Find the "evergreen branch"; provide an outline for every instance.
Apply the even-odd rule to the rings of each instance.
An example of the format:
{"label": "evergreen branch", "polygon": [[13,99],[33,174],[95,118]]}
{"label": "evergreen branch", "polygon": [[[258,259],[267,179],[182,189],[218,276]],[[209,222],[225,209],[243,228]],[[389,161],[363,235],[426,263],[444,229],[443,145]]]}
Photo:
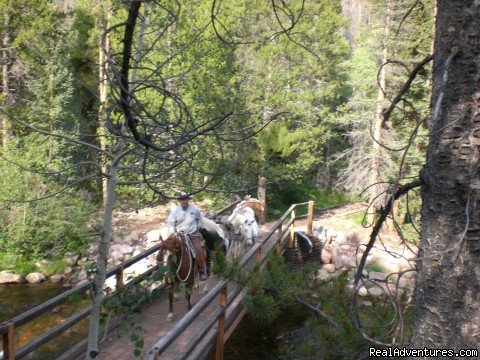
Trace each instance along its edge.
{"label": "evergreen branch", "polygon": [[324,312],[318,307],[313,305],[304,299],[297,295],[292,295],[293,299],[299,303],[305,306],[311,310],[316,314],[328,321],[329,323],[337,329],[341,329],[341,326],[332,319],[329,315]]}
{"label": "evergreen branch", "polygon": [[79,140],[70,137],[62,134],[55,133],[40,129],[32,125],[31,125],[24,121],[9,113],[2,108],[0,108],[0,112],[2,113],[11,119],[21,124],[27,128],[41,134],[58,138],[84,146],[88,147],[106,155],[106,156],[111,157],[109,153],[98,147],[92,144]]}
{"label": "evergreen branch", "polygon": [[417,64],[411,72],[407,80],[402,87],[395,97],[392,101],[390,107],[383,113],[382,128],[389,119],[391,115],[397,104],[401,101],[403,96],[409,89],[412,83],[415,79],[421,69],[429,62],[433,59],[433,54],[428,55],[422,60]]}
{"label": "evergreen branch", "polygon": [[63,192],[67,189],[72,187],[77,184],[94,178],[98,176],[98,174],[94,174],[87,176],[72,182],[66,185],[60,189],[59,190],[47,195],[36,198],[24,200],[10,199],[8,199],[0,198],[0,201],[6,202],[17,203],[28,203],[35,202],[43,200],[54,197]]}
{"label": "evergreen branch", "polygon": [[400,22],[398,27],[396,31],[396,35],[398,35],[401,28],[404,22],[408,17],[414,9],[420,2],[420,0],[416,0],[414,3],[405,14]]}
{"label": "evergreen branch", "polygon": [[[15,161],[8,158],[0,152],[0,158],[24,171],[37,174],[51,176],[58,175],[64,173],[65,171],[73,169],[78,168],[83,165],[92,165],[98,168],[100,168],[99,164],[91,161],[80,162],[76,164],[62,168],[63,169],[52,171],[40,171],[23,165],[18,163]],[[103,175],[101,172],[98,174]]]}

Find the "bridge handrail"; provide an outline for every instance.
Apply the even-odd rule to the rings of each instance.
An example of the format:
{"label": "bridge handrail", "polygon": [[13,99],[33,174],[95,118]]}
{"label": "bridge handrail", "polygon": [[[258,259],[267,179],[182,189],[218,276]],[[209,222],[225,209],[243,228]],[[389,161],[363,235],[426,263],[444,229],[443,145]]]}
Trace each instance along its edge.
{"label": "bridge handrail", "polygon": [[[160,339],[155,344],[148,352],[145,359],[148,360],[154,360],[172,344],[182,333],[217,297],[225,289],[226,292],[227,280],[221,280],[181,319]],[[282,241],[286,232],[291,225],[293,225],[295,220],[301,218],[295,216],[294,211],[297,207],[309,205],[309,228],[311,231],[311,223],[313,220],[313,201],[309,201],[292,205],[275,224],[272,229],[261,242],[256,243],[242,258],[239,264],[240,267],[244,267],[252,258],[256,254],[258,263],[263,264],[269,253],[263,255],[261,252],[262,247],[270,237],[277,233],[278,237],[274,244],[269,251]],[[228,297],[227,303],[227,307],[240,290],[236,288],[233,295]],[[225,313],[226,309],[217,312],[217,320]],[[290,214],[291,217],[285,225],[285,230],[282,229],[285,221]],[[204,333],[206,329],[199,331]],[[210,320],[207,325],[210,325]]]}
{"label": "bridge handrail", "polygon": [[[85,308],[76,312],[60,324],[55,326],[45,333],[41,335],[17,349],[13,348],[14,329],[43,314],[58,305],[68,300],[71,295],[83,292],[90,288],[93,284],[94,280],[89,280],[70,289],[0,324],[0,334],[3,335],[3,353],[9,360],[14,358],[19,359],[27,355],[59,334],[73,326],[86,317],[90,315],[91,305]],[[106,275],[106,279],[115,275],[117,278],[116,290],[123,285],[123,270],[140,261],[159,250],[160,245],[159,243],[126,261],[107,270]],[[155,270],[156,265],[145,272],[131,279],[126,285],[131,285],[140,281]],[[242,200],[237,200],[214,213],[214,217],[220,215],[237,205]],[[115,291],[108,296],[112,296],[117,292]]]}

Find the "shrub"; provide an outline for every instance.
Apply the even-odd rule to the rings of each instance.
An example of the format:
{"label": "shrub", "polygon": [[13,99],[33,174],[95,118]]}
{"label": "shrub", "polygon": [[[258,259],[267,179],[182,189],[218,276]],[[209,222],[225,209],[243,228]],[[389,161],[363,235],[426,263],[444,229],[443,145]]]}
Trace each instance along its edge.
{"label": "shrub", "polygon": [[41,266],[41,268],[42,272],[48,276],[62,272],[67,266],[67,262],[63,259],[60,259],[56,260],[50,261]]}
{"label": "shrub", "polygon": [[[315,203],[315,208],[318,209],[347,203],[351,200],[346,193],[330,191],[325,189],[318,189],[309,184],[307,181],[297,182],[290,180],[286,180],[277,183],[269,187],[267,195],[267,215],[271,218],[275,219],[282,215],[292,204],[313,200]],[[307,212],[306,207],[304,210],[299,209],[305,213]]]}
{"label": "shrub", "polygon": [[[48,150],[48,145],[36,143],[35,138],[28,142],[29,136],[23,138],[28,147],[13,143],[8,156],[12,162],[0,161],[0,199],[7,199],[0,203],[0,253],[16,254],[16,261],[33,261],[46,258],[58,258],[69,251],[78,251],[84,249],[90,240],[88,234],[88,222],[94,212],[93,206],[82,199],[81,192],[71,189],[63,191],[62,176],[78,176],[73,174],[65,174],[59,170],[60,176],[46,176],[44,166],[47,160],[45,154]],[[54,159],[47,165],[55,169],[62,166],[54,164]],[[42,199],[37,201],[33,199]]]}

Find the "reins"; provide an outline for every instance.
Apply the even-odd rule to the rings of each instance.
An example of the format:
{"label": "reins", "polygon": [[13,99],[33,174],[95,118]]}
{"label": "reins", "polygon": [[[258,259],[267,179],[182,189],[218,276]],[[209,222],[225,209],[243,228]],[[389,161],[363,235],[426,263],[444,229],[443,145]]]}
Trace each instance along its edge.
{"label": "reins", "polygon": [[[182,279],[179,272],[180,272],[182,266],[183,260],[183,255],[184,251],[183,248],[183,244],[181,244],[181,248],[180,261],[176,271],[176,275],[179,280],[179,281],[184,283],[187,282],[188,278],[190,277],[193,266],[193,263],[192,256],[190,256],[189,269],[187,275],[184,279]],[[194,249],[189,236],[187,234],[183,234],[183,235],[185,239],[185,245],[190,254],[192,254],[193,249]],[[178,235],[180,238],[181,240],[181,235]]]}

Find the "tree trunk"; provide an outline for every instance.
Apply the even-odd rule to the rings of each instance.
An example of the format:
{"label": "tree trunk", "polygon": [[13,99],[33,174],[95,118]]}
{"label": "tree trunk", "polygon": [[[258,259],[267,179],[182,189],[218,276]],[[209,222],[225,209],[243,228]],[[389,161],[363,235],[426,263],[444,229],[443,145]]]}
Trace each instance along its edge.
{"label": "tree trunk", "polygon": [[387,6],[384,27],[383,40],[382,57],[381,59],[382,67],[379,74],[379,85],[377,97],[377,103],[374,120],[372,127],[373,143],[371,172],[370,179],[370,196],[369,203],[370,205],[368,222],[373,224],[374,219],[374,215],[381,201],[381,197],[379,195],[383,188],[380,183],[381,181],[381,163],[382,149],[380,144],[382,141],[382,126],[386,84],[386,67],[382,65],[386,63],[388,54],[388,42],[391,13],[391,0],[387,0]]}
{"label": "tree trunk", "polygon": [[480,185],[479,174],[480,152],[480,92],[478,87],[480,76],[480,5],[478,1],[460,1],[438,0],[433,76],[432,115],[430,126],[430,141],[427,154],[427,161],[422,173],[424,184],[422,190],[423,197],[421,247],[419,257],[414,310],[414,330],[412,340],[414,348],[477,348],[480,341],[480,284]]}
{"label": "tree trunk", "polygon": [[[9,10],[7,6],[5,6],[3,16],[4,25],[3,23],[4,33],[2,39],[2,85],[3,103],[2,105],[3,109],[7,109],[10,99],[9,78],[10,56],[10,44],[11,40],[10,35],[10,17]],[[6,114],[1,114],[2,138],[2,143],[4,151],[7,151],[8,147],[8,143],[10,138],[10,131],[8,118]]]}
{"label": "tree trunk", "polygon": [[[106,34],[100,38],[99,55],[99,97],[100,105],[98,111],[99,127],[98,129],[100,148],[105,151],[107,146],[106,143],[106,137],[107,132],[106,125],[106,116],[107,93],[108,81],[107,77],[108,67],[108,57],[110,53],[110,34]],[[109,1],[105,1],[105,9],[100,10],[100,28],[104,31],[109,27],[112,8]],[[107,195],[107,178],[102,175],[102,204],[105,208]],[[107,172],[105,155],[101,155],[100,158],[100,166],[102,173],[106,174]],[[99,4],[100,8],[103,6]]]}
{"label": "tree trunk", "polygon": [[86,358],[88,360],[95,359],[99,352],[98,344],[99,340],[99,327],[100,313],[103,300],[103,289],[105,282],[112,227],[113,210],[115,201],[116,189],[118,178],[119,163],[124,145],[124,139],[120,138],[115,150],[111,166],[108,174],[106,204],[105,202],[103,221],[103,229],[102,238],[98,248],[96,272],[94,280],[93,298],[91,314],[89,326],[88,347]]}
{"label": "tree trunk", "polygon": [[[106,197],[104,207],[104,231],[99,248],[97,262],[97,271],[94,281],[94,296],[89,327],[89,339],[86,360],[92,360],[99,354],[99,328],[100,312],[103,299],[103,288],[106,278],[107,263],[108,259],[112,227],[113,205],[114,207],[116,187],[118,180],[119,163],[126,152],[122,154],[125,144],[124,138],[120,137],[116,146],[113,152],[113,157],[111,166],[107,176],[107,186]],[[142,38],[145,32],[146,19],[146,12],[145,10],[144,18],[140,32],[137,45],[137,51],[134,57],[137,63],[140,59],[142,48]],[[134,69],[131,79],[128,91],[133,92],[134,90],[132,86],[136,82],[138,73]],[[127,134],[127,127],[125,123],[120,133]]]}

